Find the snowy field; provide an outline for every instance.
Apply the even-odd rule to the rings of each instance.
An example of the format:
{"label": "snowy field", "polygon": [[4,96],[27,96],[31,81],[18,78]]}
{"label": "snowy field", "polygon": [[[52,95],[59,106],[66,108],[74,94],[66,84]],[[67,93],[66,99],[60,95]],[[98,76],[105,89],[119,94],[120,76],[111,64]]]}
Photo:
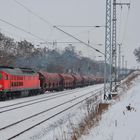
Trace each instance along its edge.
{"label": "snowy field", "polygon": [[[27,118],[39,112],[43,112],[44,110],[48,110],[50,111],[47,112],[22,122],[18,123],[15,125],[5,129],[0,130],[0,140],[6,140],[12,136],[20,132],[41,121],[66,108],[79,101],[87,98],[92,95],[94,95],[94,91],[98,90],[98,89],[102,90],[103,84],[99,84],[99,85],[90,86],[82,88],[80,88],[72,90],[68,90],[61,92],[57,93],[53,93],[57,95],[63,93],[68,95],[62,96],[41,102],[36,103],[29,106],[21,107],[23,108],[18,108],[18,106],[25,105],[29,103],[26,103],[15,105],[11,107],[10,105],[16,104],[35,99],[43,97],[41,100],[50,95],[48,94],[41,95],[27,98],[23,98],[12,100],[1,102],[0,103],[0,129],[8,125],[19,121],[25,118]],[[61,126],[65,127],[67,122],[74,116],[81,114],[81,110],[79,109],[82,104],[77,104],[76,106],[55,117],[51,119],[24,133],[13,139],[20,140],[41,140],[39,139],[46,140],[51,140],[55,139],[57,137],[61,138],[59,130],[60,130]],[[58,105],[61,103],[69,101],[70,100],[74,100],[64,105],[66,106],[61,106],[53,109],[51,110],[48,109]],[[4,112],[2,111],[6,110],[17,107],[16,109]],[[84,95],[82,98],[76,98],[81,96]],[[54,134],[54,130],[55,128],[56,132]],[[4,106],[9,106],[7,107],[5,108]],[[68,130],[69,132],[69,129],[65,129]],[[55,136],[56,133],[56,137]]]}
{"label": "snowy field", "polygon": [[[79,140],[140,140],[140,134],[139,132],[140,128],[139,124],[140,112],[140,93],[139,95],[140,87],[140,77],[133,82],[132,86],[122,97],[121,95],[121,100],[116,103],[109,108],[109,110],[104,113],[100,121],[96,127],[83,135]],[[40,120],[45,119],[50,116],[67,107],[68,107],[82,99],[89,97],[93,93],[90,91],[96,91],[102,88],[104,84],[99,84],[101,85],[96,85],[72,90],[68,90],[58,93],[52,93],[58,97],[53,99],[49,93],[47,94],[26,98],[23,98],[1,102],[0,103],[0,111],[5,110],[4,106],[7,106],[12,104],[16,104],[21,102],[28,101],[36,99],[41,98],[40,101],[47,97],[52,99],[29,106],[26,106],[22,108],[16,109],[2,113],[0,113],[0,128],[24,118],[28,117],[39,112],[54,106],[60,103],[68,101],[68,100],[76,98],[81,95],[86,93],[91,92],[90,94],[84,97],[78,99],[69,103],[64,106],[55,109],[36,117],[30,119],[13,127],[0,131],[0,140],[7,140],[9,136],[15,134],[19,131],[23,130],[29,126],[34,124],[40,121]],[[73,133],[74,128],[76,128],[85,117],[87,114],[87,101],[83,101],[85,102],[80,103],[55,117],[37,126],[22,134],[15,138],[11,138],[14,140],[71,140],[71,136]],[[133,110],[129,111],[126,108],[130,103],[132,108],[133,106]],[[60,97],[58,95],[62,93],[69,95]],[[16,105],[12,107],[20,106]],[[100,93],[103,94],[103,91]],[[27,103],[23,103],[23,105],[25,104]]]}
{"label": "snowy field", "polygon": [[[140,77],[133,83],[133,87],[123,96],[123,99],[109,108],[109,110],[104,114],[103,115],[101,120],[98,126],[91,130],[89,135],[84,136],[79,140],[140,140],[140,98]],[[133,107],[134,108],[130,111],[129,112],[126,108],[130,103],[132,108]]]}

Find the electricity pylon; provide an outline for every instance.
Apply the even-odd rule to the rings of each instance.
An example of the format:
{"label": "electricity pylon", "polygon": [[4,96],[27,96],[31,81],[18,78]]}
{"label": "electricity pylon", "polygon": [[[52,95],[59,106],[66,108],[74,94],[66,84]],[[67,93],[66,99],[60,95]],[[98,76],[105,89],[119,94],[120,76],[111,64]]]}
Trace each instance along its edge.
{"label": "electricity pylon", "polygon": [[116,42],[117,34],[117,22],[116,13],[116,9],[117,5],[122,7],[124,5],[128,6],[129,9],[130,7],[130,3],[116,3],[116,0],[113,0],[113,13],[112,28],[112,61],[111,76],[112,74],[111,79],[111,90],[112,92],[116,92],[117,90],[116,85],[117,87],[117,46],[116,44],[117,40]]}
{"label": "electricity pylon", "polygon": [[106,21],[105,26],[106,24],[105,33],[105,60],[104,75],[104,99],[111,99],[111,78],[112,80],[111,75],[111,61],[112,63],[111,56],[111,0],[106,0]]}

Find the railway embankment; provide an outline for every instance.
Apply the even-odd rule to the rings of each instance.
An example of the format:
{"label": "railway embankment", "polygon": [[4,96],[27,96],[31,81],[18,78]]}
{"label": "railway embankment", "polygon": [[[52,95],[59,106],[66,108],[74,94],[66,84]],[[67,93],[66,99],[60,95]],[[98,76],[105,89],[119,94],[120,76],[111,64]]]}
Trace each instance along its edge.
{"label": "railway embankment", "polygon": [[94,129],[97,125],[99,125],[101,118],[102,120],[102,115],[112,106],[118,102],[124,99],[127,93],[128,93],[127,91],[133,87],[133,85],[140,74],[140,72],[133,72],[135,73],[131,73],[130,75],[120,82],[120,84],[117,89],[117,92],[113,94],[112,99],[113,100],[107,101],[102,101],[95,105],[94,102],[96,102],[92,99],[88,100],[86,103],[87,108],[85,110],[85,115],[81,120],[78,125],[73,125],[78,127],[72,127],[73,131],[72,135],[71,136],[71,140],[76,140],[80,139],[80,137],[89,133],[90,131],[90,129]]}

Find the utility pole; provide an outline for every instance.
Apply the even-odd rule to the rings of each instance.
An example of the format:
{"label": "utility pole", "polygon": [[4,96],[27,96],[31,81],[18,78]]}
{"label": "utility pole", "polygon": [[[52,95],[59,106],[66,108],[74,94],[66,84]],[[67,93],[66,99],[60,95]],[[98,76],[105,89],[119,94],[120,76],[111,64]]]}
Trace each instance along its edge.
{"label": "utility pole", "polygon": [[[112,47],[111,44],[111,3],[112,5],[111,0],[106,0],[106,22],[105,39],[105,60],[104,77],[104,100],[107,96],[108,99],[111,99],[112,87],[114,86],[111,84],[115,84],[114,88],[115,86],[116,88],[116,19],[117,21],[116,16],[116,6],[119,5],[122,7],[123,5],[127,5],[130,9],[130,3],[116,3],[116,0],[113,1],[113,23],[112,30],[113,28],[112,33]],[[107,72],[108,70],[108,74]]]}
{"label": "utility pole", "polygon": [[117,74],[117,60],[116,62],[117,56],[117,52],[116,54],[117,50],[116,43],[116,37],[117,35],[116,30],[117,30],[116,23],[117,19],[116,18],[116,0],[113,0],[113,13],[112,28],[112,60],[111,75],[112,73],[111,79],[112,77],[111,82],[111,89],[112,93],[114,90],[116,93],[116,88]]}
{"label": "utility pole", "polygon": [[122,44],[118,44],[119,48],[118,57],[118,81],[120,77],[121,64],[121,48]]}
{"label": "utility pole", "polygon": [[111,99],[111,0],[106,0],[106,22],[105,26],[106,24],[105,28],[106,26],[105,31],[105,59],[104,74],[104,99]]}
{"label": "utility pole", "polygon": [[125,75],[127,75],[127,59],[125,62]]}
{"label": "utility pole", "polygon": [[112,77],[111,82],[111,90],[116,92],[117,80],[117,52],[116,54],[117,50],[117,46],[116,43],[117,41],[116,42],[117,31],[116,33],[117,29],[117,24],[116,11],[116,7],[117,5],[122,7],[124,5],[128,6],[129,9],[130,7],[130,3],[116,3],[116,0],[113,0],[113,17],[112,32],[112,64],[111,75],[112,73],[111,79]]}
{"label": "utility pole", "polygon": [[124,55],[122,55],[122,74],[124,74]]}

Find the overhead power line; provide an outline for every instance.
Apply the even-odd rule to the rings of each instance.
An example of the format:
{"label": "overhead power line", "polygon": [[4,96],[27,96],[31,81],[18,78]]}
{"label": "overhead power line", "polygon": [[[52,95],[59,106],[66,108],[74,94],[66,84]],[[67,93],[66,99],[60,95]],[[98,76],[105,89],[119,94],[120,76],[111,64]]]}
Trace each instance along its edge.
{"label": "overhead power line", "polygon": [[[67,41],[55,41],[51,42],[53,41],[49,42],[51,41],[47,42],[50,44],[59,44],[57,43],[62,44],[78,44],[82,42]],[[105,44],[97,43],[92,44],[98,46],[103,46]],[[46,42],[40,42],[40,44],[46,44]]]}
{"label": "overhead power line", "polygon": [[[39,15],[24,5],[18,1],[17,0],[13,0],[13,1],[22,7],[30,13],[38,18],[50,26],[53,26],[51,27],[55,26],[49,21]],[[57,25],[57,27],[80,27],[84,28],[85,27],[85,28],[90,27],[95,27],[93,28],[97,27],[95,28],[105,27],[105,25],[98,26],[98,25],[93,26],[93,25],[86,26],[81,25],[77,26],[73,25]]]}
{"label": "overhead power line", "polygon": [[104,53],[97,49],[86,43],[77,38],[70,34],[61,29],[56,26],[53,26],[53,27],[62,32],[73,38],[78,41],[90,48],[96,51],[97,52],[98,52],[104,55]]}
{"label": "overhead power line", "polygon": [[5,20],[0,18],[0,21],[7,24],[8,25],[9,25],[19,30],[32,36],[40,40],[45,41],[46,41],[46,40],[32,33],[27,31],[24,29],[13,24]]}
{"label": "overhead power line", "polygon": [[18,1],[17,0],[13,0],[13,1],[22,7],[30,13],[38,18],[44,22],[48,25],[53,27],[53,24],[44,18],[39,15],[28,8],[24,5]]}
{"label": "overhead power line", "polygon": [[76,28],[74,27],[78,28],[76,27],[81,28],[93,28],[91,27],[95,28],[106,27],[104,26],[98,26],[100,25],[93,26],[91,25],[87,26],[79,25],[80,26],[76,25],[78,26],[70,25],[57,25],[57,27],[71,27]]}
{"label": "overhead power line", "polygon": [[[18,1],[16,0],[12,0],[15,2],[19,5],[23,7],[25,9],[30,13],[38,18],[48,25],[49,25],[56,28],[57,29],[62,32],[68,35],[82,43],[87,46],[102,54],[104,55],[104,53],[103,53],[97,49],[86,43],[77,38],[72,35],[68,33],[67,33],[56,26],[52,26],[54,25],[52,23],[48,21],[44,18],[34,12]],[[106,27],[104,26],[80,26],[83,27],[95,27],[97,28],[102,27]]]}

